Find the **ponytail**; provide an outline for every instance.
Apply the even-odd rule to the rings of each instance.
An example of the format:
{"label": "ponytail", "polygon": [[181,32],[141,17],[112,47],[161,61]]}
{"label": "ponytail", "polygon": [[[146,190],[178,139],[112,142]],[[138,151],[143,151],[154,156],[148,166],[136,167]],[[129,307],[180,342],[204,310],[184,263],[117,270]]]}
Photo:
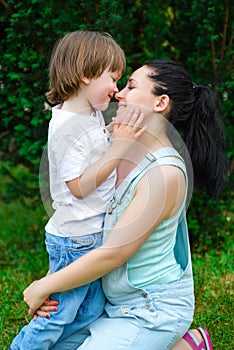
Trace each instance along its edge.
{"label": "ponytail", "polygon": [[227,181],[228,167],[228,161],[225,150],[223,128],[218,111],[219,109],[215,98],[211,91],[208,87],[201,85],[197,85],[193,83],[190,76],[182,66],[172,61],[154,60],[146,63],[146,67],[150,70],[149,77],[154,83],[153,95],[159,96],[166,93],[170,99],[170,110],[167,116],[168,121],[174,126],[181,135],[188,150],[192,161],[194,176],[194,187],[206,192],[209,198],[218,198],[221,194]]}
{"label": "ponytail", "polygon": [[222,192],[227,181],[228,165],[228,161],[225,150],[223,129],[219,115],[217,102],[214,97],[211,90],[207,86],[193,84],[193,89],[195,97],[195,101],[187,124],[186,130],[184,130],[184,141],[187,147],[192,161],[194,174],[194,186],[201,190],[206,192],[209,197],[214,199],[219,197]]}

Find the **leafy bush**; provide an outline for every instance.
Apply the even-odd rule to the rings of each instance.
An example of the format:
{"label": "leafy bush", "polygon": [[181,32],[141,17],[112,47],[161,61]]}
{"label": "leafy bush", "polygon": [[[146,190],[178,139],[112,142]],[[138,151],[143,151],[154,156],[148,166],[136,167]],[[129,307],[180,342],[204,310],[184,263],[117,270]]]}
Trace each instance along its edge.
{"label": "leafy bush", "polygon": [[[48,68],[50,56],[56,40],[67,32],[82,29],[96,30],[109,32],[123,48],[126,54],[128,66],[125,75],[120,83],[120,87],[124,84],[129,73],[147,60],[153,58],[169,58],[183,63],[196,82],[210,85],[220,98],[224,119],[227,150],[231,163],[231,174],[234,168],[233,77],[233,35],[231,18],[233,13],[234,3],[229,1],[213,0],[190,1],[184,0],[167,1],[157,0],[144,1],[138,0],[123,1],[111,0],[70,0],[66,1],[40,0],[9,0],[0,2],[0,17],[2,29],[0,33],[0,158],[3,162],[2,171],[16,181],[10,183],[5,201],[15,197],[27,196],[30,192],[39,197],[38,180],[38,171],[41,157],[47,138],[48,123],[50,118],[50,108],[44,96],[48,88]],[[193,237],[198,233],[205,222],[210,222],[212,227],[212,220],[205,219],[212,216],[214,206],[203,197],[195,194],[189,218]],[[223,214],[233,200],[231,184],[219,202],[215,204],[218,212]],[[23,174],[18,174],[20,168]],[[219,216],[220,224],[223,220]]]}

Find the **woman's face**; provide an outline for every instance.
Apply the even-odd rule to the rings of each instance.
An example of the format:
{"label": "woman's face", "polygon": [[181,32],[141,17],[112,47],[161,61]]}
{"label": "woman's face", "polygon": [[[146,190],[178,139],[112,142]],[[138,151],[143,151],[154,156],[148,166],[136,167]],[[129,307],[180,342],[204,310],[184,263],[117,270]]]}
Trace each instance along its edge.
{"label": "woman's face", "polygon": [[140,108],[143,113],[147,116],[148,114],[152,113],[154,108],[156,96],[152,94],[154,84],[148,76],[150,69],[144,66],[135,71],[131,76],[128,81],[126,87],[119,92],[115,94],[115,98],[119,101],[118,108],[116,116],[118,121],[122,122],[126,116],[128,111],[133,108]]}

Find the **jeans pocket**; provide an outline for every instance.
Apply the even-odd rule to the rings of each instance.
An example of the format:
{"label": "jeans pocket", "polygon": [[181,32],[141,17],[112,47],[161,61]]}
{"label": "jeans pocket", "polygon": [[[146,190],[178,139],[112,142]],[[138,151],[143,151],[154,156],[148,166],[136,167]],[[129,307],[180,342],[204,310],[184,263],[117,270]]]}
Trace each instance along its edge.
{"label": "jeans pocket", "polygon": [[46,246],[46,249],[48,253],[49,257],[49,262],[50,272],[52,273],[65,267],[66,265],[65,259],[65,255],[60,245],[52,244],[47,241],[45,242]]}
{"label": "jeans pocket", "polygon": [[91,234],[85,236],[73,237],[70,241],[70,245],[66,247],[67,264],[68,263],[70,263],[74,261],[83,255],[84,255],[90,251],[101,245],[101,238],[99,234]]}
{"label": "jeans pocket", "polygon": [[45,242],[47,251],[49,255],[50,261],[50,268],[51,272],[53,272],[61,269],[68,265],[77,259],[91,250],[101,245],[102,241],[101,235],[100,233],[90,234],[91,235],[69,237],[52,237],[48,236]]}
{"label": "jeans pocket", "polygon": [[81,236],[77,236],[73,237],[70,239],[71,243],[69,247],[67,249],[71,250],[69,251],[75,251],[73,252],[87,250],[92,249],[100,245],[102,243],[98,244],[99,239],[98,234],[91,234],[89,235]]}

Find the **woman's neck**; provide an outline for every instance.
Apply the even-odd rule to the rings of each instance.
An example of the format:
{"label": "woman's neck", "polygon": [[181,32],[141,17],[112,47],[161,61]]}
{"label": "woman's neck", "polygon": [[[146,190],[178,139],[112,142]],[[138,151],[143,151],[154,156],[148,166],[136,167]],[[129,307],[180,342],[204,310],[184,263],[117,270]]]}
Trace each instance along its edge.
{"label": "woman's neck", "polygon": [[120,186],[119,185],[126,177],[140,162],[146,154],[155,152],[160,149],[166,147],[173,147],[166,135],[163,138],[163,134],[158,140],[153,134],[146,131],[141,137],[136,144],[132,147],[121,161],[117,169],[117,180],[116,187]]}
{"label": "woman's neck", "polygon": [[147,129],[145,133],[143,134],[141,139],[140,141],[143,146],[149,151],[147,152],[153,152],[163,147],[167,147],[171,146],[171,143],[167,135],[166,129],[167,125],[167,120],[162,114],[153,112],[155,113],[148,114],[145,119],[145,124],[147,125]]}

